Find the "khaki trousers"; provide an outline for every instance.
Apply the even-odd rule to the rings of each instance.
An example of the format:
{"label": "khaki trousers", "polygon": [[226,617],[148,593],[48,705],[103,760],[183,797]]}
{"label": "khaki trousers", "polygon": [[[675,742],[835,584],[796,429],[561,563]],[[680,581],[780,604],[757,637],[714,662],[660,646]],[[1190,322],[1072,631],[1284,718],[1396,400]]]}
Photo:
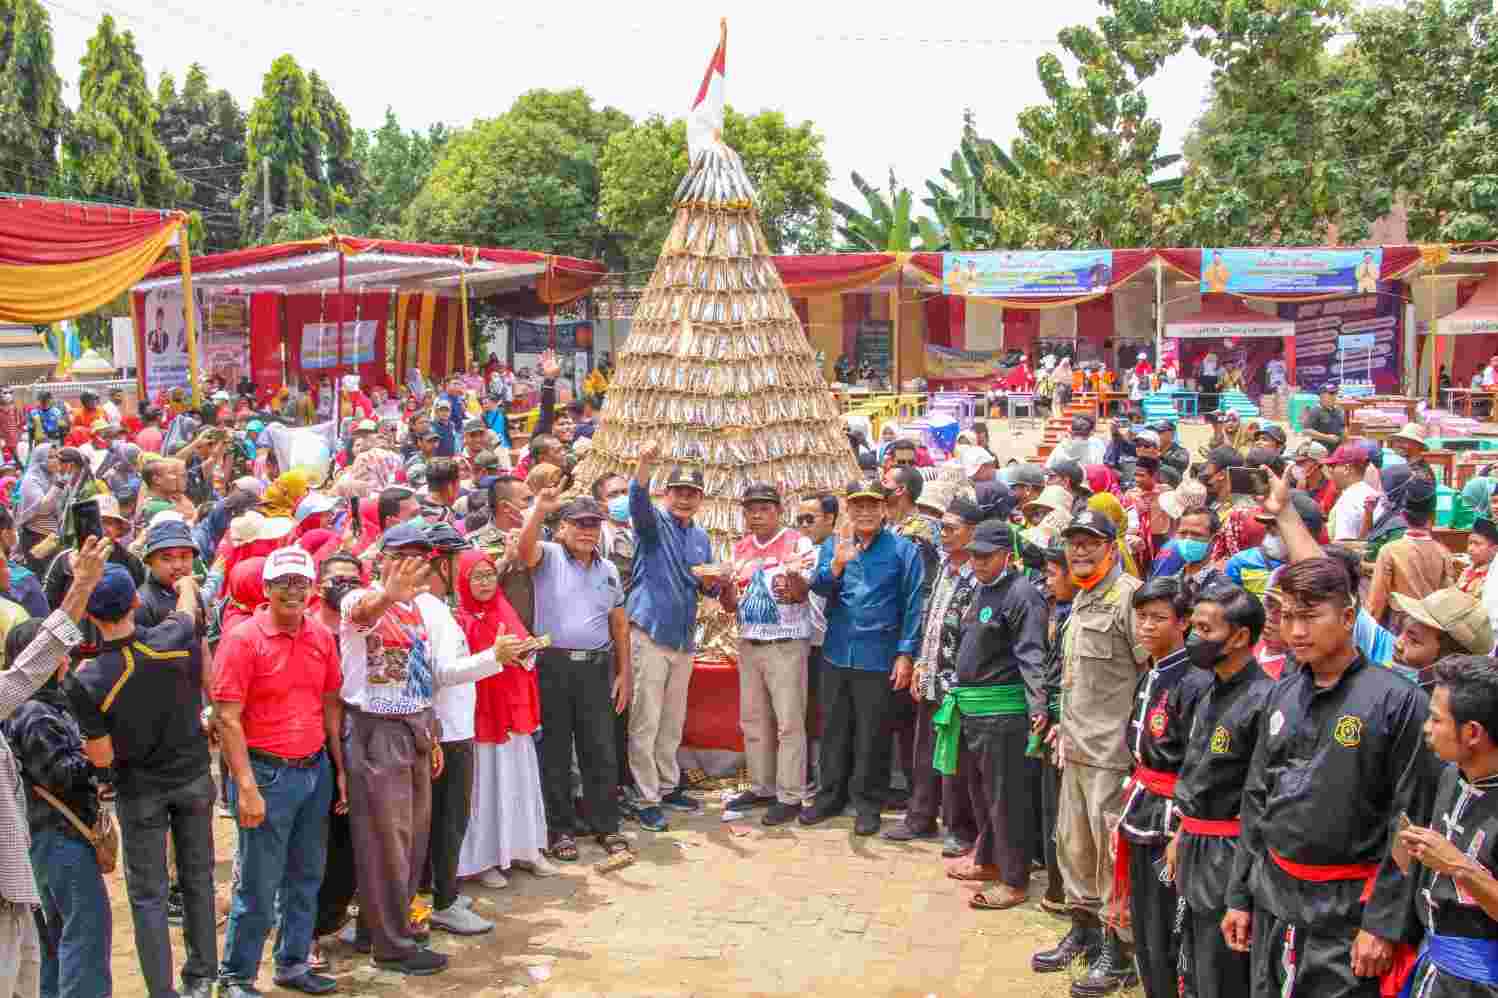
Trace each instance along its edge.
{"label": "khaki trousers", "polygon": [[[1057,857],[1069,906],[1096,914],[1112,925],[1114,858],[1112,854],[1112,829],[1120,818],[1124,801],[1123,783],[1126,775],[1123,771],[1095,767],[1068,761],[1061,770],[1056,832]],[[1118,933],[1126,941],[1132,941],[1132,935],[1125,928]]]}
{"label": "khaki trousers", "polygon": [[37,998],[40,991],[40,971],[41,961],[40,944],[34,915],[28,907],[12,905],[0,899],[0,998]]}
{"label": "khaki trousers", "polygon": [[677,754],[682,739],[694,653],[690,651],[670,649],[653,641],[639,627],[632,627],[630,632],[633,679],[628,745],[629,763],[641,803],[646,806],[659,806],[663,790],[669,794],[681,782]]}
{"label": "khaki trousers", "polygon": [[805,724],[807,696],[807,658],[810,641],[803,639],[757,644],[741,637],[739,645],[740,728],[744,738],[746,760],[753,793],[760,796],[776,796],[781,803],[797,805],[811,799],[806,777],[807,738]]}

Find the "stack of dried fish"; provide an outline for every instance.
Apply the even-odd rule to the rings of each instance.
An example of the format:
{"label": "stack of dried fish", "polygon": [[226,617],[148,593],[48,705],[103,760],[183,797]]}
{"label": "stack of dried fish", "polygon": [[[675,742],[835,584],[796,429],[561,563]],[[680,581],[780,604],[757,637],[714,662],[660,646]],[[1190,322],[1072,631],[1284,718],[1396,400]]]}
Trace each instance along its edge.
{"label": "stack of dried fish", "polygon": [[[753,189],[736,152],[717,142],[696,156],[676,193],[675,221],[650,281],[635,311],[630,336],[617,352],[616,371],[591,449],[575,471],[574,480],[584,484],[607,472],[632,473],[637,453],[646,440],[658,440],[663,452],[654,486],[658,489],[672,464],[702,468],[707,489],[697,520],[711,535],[716,557],[728,561],[730,546],[744,530],[739,499],[750,482],[768,481],[782,488],[788,521],[798,498],[841,489],[858,471],[836,407],[775,266],[753,202]],[[707,645],[723,645],[723,624],[705,620]]]}

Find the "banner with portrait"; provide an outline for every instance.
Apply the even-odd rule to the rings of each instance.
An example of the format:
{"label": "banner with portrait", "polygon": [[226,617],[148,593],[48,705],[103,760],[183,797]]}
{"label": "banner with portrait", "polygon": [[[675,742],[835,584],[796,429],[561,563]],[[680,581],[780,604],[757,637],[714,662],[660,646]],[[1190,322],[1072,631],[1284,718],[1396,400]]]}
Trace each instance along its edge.
{"label": "banner with portrait", "polygon": [[1287,247],[1234,248],[1201,248],[1200,290],[1205,293],[1270,294],[1324,294],[1328,292],[1369,293],[1376,291],[1382,262],[1382,247],[1336,249]]}
{"label": "banner with portrait", "polygon": [[977,297],[1073,297],[1106,293],[1113,278],[1113,250],[995,251],[942,254],[942,293]]}
{"label": "banner with portrait", "polygon": [[[141,359],[147,395],[152,398],[160,391],[188,387],[190,379],[184,300],[180,287],[173,286],[144,292],[144,352]],[[202,294],[195,294],[198,309],[197,328],[202,329]]]}

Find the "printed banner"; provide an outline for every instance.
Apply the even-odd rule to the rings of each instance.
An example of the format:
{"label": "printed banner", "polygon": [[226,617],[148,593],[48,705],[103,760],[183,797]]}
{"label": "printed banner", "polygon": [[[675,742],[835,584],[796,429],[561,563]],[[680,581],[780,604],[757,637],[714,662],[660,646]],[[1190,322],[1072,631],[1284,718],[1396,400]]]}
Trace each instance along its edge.
{"label": "printed banner", "polygon": [[1204,321],[1183,321],[1167,323],[1165,333],[1168,338],[1193,339],[1282,338],[1294,333],[1294,324],[1266,315],[1262,321],[1246,320]]}
{"label": "printed banner", "polygon": [[1397,391],[1399,383],[1399,299],[1391,294],[1355,296],[1331,301],[1279,305],[1280,315],[1295,322],[1297,381],[1302,391],[1313,391],[1329,381],[1373,382],[1377,392]]}
{"label": "printed banner", "polygon": [[1202,248],[1200,290],[1213,293],[1317,293],[1337,291],[1367,293],[1377,290],[1383,249],[1373,247],[1349,249],[1288,248]]}
{"label": "printed banner", "polygon": [[928,380],[974,380],[996,378],[1000,373],[999,361],[1001,354],[997,351],[965,351],[927,344],[925,350],[926,376]]}
{"label": "printed banner", "polygon": [[218,375],[232,391],[242,379],[249,377],[249,296],[211,292],[207,294],[206,322],[203,331],[200,369],[208,376]]}
{"label": "printed banner", "polygon": [[1468,315],[1444,317],[1437,320],[1438,333],[1443,336],[1458,335],[1468,335],[1498,333],[1498,312],[1489,312],[1485,314],[1468,306]]}
{"label": "printed banner", "polygon": [[1111,250],[1083,250],[1079,251],[1010,251],[943,254],[943,293],[979,297],[1019,297],[1076,296],[1098,294],[1106,291],[1112,279],[1113,255]]}
{"label": "printed banner", "polygon": [[306,323],[302,331],[301,366],[302,370],[348,367],[371,363],[375,360],[375,336],[378,323],[373,319],[342,322],[342,342],[340,351],[339,322]]}
{"label": "printed banner", "polygon": [[[146,292],[144,313],[145,323],[145,353],[143,363],[147,394],[153,398],[159,391],[187,387],[189,383],[189,366],[183,297],[180,288],[162,288]],[[201,296],[197,296],[199,305],[197,328],[202,330]]]}
{"label": "printed banner", "polygon": [[551,346],[553,328],[555,333],[555,350],[562,373],[562,380],[571,385],[574,393],[580,393],[582,381],[586,378],[591,363],[593,324],[587,321],[558,322],[553,327],[545,323],[522,320],[510,320],[510,367],[521,380],[539,379],[538,371],[541,357]]}

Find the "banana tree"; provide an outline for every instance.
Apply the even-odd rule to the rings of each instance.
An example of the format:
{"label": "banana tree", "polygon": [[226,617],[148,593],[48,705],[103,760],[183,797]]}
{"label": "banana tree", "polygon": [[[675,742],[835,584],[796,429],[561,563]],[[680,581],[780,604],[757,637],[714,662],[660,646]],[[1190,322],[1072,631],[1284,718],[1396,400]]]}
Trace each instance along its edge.
{"label": "banana tree", "polygon": [[845,250],[856,252],[896,252],[939,249],[946,240],[942,229],[928,217],[912,217],[913,196],[907,188],[899,186],[892,174],[889,179],[889,190],[887,194],[868,184],[856,171],[851,174],[852,184],[866,200],[868,211],[862,211],[838,199],[832,199],[832,208],[840,221],[837,230]]}

